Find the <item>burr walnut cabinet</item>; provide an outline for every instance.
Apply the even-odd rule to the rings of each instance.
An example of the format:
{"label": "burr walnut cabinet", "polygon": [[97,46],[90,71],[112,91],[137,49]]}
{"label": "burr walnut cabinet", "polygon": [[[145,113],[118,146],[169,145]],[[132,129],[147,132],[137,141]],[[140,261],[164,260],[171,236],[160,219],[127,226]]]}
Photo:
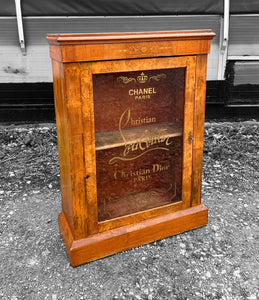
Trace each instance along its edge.
{"label": "burr walnut cabinet", "polygon": [[87,262],[207,224],[208,214],[207,210],[201,203],[201,184],[207,55],[210,48],[210,42],[214,35],[210,30],[195,31],[133,33],[89,34],[48,34],[48,39],[53,69],[53,78],[59,153],[62,202],[62,211],[59,216],[59,227],[71,264],[75,266]]}

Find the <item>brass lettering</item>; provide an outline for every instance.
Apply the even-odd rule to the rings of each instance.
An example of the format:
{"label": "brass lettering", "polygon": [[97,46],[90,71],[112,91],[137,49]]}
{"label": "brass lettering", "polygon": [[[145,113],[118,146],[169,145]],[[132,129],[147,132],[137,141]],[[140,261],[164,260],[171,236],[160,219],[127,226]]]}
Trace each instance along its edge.
{"label": "brass lettering", "polygon": [[[129,89],[128,93],[130,97],[131,96],[136,96],[135,98],[135,100],[138,95],[138,99],[146,99],[150,98],[150,95],[154,94],[158,93],[157,92],[153,86],[153,88],[151,87],[146,87],[148,88],[133,89]],[[144,98],[142,97],[145,96]]]}
{"label": "brass lettering", "polygon": [[114,177],[116,180],[119,179],[128,178],[128,174],[123,171],[115,171],[114,173]]}
{"label": "brass lettering", "polygon": [[143,182],[147,181],[151,179],[151,176],[149,175],[145,176],[139,176],[134,178],[133,181],[135,183]]}
{"label": "brass lettering", "polygon": [[[134,160],[142,156],[148,152],[156,150],[160,150],[169,151],[169,149],[164,146],[168,146],[173,143],[169,141],[169,137],[165,136],[167,129],[159,129],[154,136],[150,136],[150,132],[146,129],[140,137],[139,140],[133,143],[128,143],[122,129],[126,127],[130,121],[131,117],[130,112],[130,108],[127,108],[123,113],[120,118],[119,123],[119,131],[122,139],[124,143],[124,150],[122,156],[117,157],[113,157],[109,162],[111,164],[115,163],[118,160],[127,161]],[[134,154],[136,150],[140,150],[143,152],[135,156],[128,157],[129,154]],[[165,144],[162,148],[161,144]],[[157,147],[150,147],[154,145]]]}
{"label": "brass lettering", "polygon": [[131,118],[130,123],[131,121],[131,125],[136,126],[144,124],[156,123],[156,118],[154,117],[146,117],[142,118],[138,117],[140,118],[134,120],[134,119]]}
{"label": "brass lettering", "polygon": [[163,171],[167,171],[169,169],[169,165],[163,166],[159,164],[153,164],[152,171],[153,169],[153,173],[155,173]]}

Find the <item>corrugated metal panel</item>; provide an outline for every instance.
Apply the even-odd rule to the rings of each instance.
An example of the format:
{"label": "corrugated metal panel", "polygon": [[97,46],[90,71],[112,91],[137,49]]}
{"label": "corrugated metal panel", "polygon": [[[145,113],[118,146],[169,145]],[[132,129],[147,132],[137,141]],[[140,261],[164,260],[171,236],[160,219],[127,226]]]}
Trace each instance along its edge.
{"label": "corrugated metal panel", "polygon": [[7,0],[0,0],[0,5],[1,9],[0,12],[0,16],[13,16],[17,15],[15,13],[15,1],[13,0],[5,1]]}
{"label": "corrugated metal panel", "polygon": [[220,21],[220,16],[168,16],[150,17],[104,17],[92,18],[86,17],[78,18],[24,18],[24,26],[26,50],[27,55],[23,56],[19,47],[18,40],[16,19],[0,19],[0,27],[4,34],[0,33],[0,45],[5,45],[0,47],[0,82],[52,82],[51,65],[49,54],[48,45],[45,39],[47,33],[75,33],[108,32],[151,31],[176,30],[211,29],[218,35],[212,41],[211,51],[208,62],[208,80],[217,80]]}
{"label": "corrugated metal panel", "polygon": [[[156,1],[158,0],[108,0],[89,0],[85,1],[79,0],[47,0],[43,1],[27,0],[23,0],[22,3],[23,16],[66,16],[70,15],[77,16],[82,15],[80,16],[127,15],[152,15],[175,14],[223,14],[223,10],[224,0],[195,0],[176,0],[172,1],[164,0]],[[258,0],[234,0],[230,2],[230,12],[233,14],[248,14],[259,13],[259,5]],[[15,7],[14,0],[0,0],[0,16],[15,16]]]}
{"label": "corrugated metal panel", "polygon": [[231,15],[230,20],[230,30],[229,34],[230,38],[229,41],[228,56],[243,56],[245,55],[250,56],[259,56],[259,15],[243,16],[242,15],[236,16]]}
{"label": "corrugated metal panel", "polygon": [[226,94],[227,92],[226,103],[229,106],[237,105],[248,106],[259,106],[259,61],[229,61],[227,65],[227,87]]}
{"label": "corrugated metal panel", "polygon": [[18,32],[17,25],[17,21],[15,17],[11,18],[0,18],[0,47],[1,55],[3,55],[3,51],[2,47],[5,46],[19,46]]}
{"label": "corrugated metal panel", "polygon": [[230,12],[233,14],[238,14],[236,13],[243,14],[249,14],[258,13],[259,11],[259,1],[257,0],[232,0],[234,1],[230,1]]}
{"label": "corrugated metal panel", "polygon": [[[42,1],[28,0],[22,0],[22,10],[24,16],[115,16],[113,15],[122,16],[142,15],[187,14],[222,14],[223,10],[223,0],[195,0],[197,1],[189,0],[176,0],[172,1],[164,0],[114,0],[89,0],[85,1],[79,0],[46,0]],[[14,6],[14,0],[0,0],[0,5],[1,9],[0,14],[2,16],[11,16],[15,15]]]}
{"label": "corrugated metal panel", "polygon": [[233,81],[234,86],[248,84],[259,85],[259,60],[258,62],[254,61],[256,62],[236,62],[234,66],[234,83]]}

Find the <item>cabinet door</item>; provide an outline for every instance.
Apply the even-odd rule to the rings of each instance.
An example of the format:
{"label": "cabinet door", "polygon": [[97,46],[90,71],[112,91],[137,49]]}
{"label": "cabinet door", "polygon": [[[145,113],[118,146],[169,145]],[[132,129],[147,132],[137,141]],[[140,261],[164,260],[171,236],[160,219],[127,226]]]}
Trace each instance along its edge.
{"label": "cabinet door", "polygon": [[94,122],[94,138],[96,181],[95,206],[91,208],[95,213],[96,218],[95,223],[99,231],[105,230],[147,219],[190,207],[192,174],[192,153],[193,109],[195,89],[195,73],[196,57],[169,57],[168,58],[142,59],[92,63],[89,71],[92,91]]}

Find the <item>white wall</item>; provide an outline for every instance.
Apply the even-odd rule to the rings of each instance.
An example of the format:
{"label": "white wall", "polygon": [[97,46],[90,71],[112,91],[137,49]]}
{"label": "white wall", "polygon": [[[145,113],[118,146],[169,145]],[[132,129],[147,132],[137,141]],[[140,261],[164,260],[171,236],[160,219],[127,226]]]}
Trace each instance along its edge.
{"label": "white wall", "polygon": [[167,16],[123,17],[27,17],[23,18],[26,50],[26,55],[22,56],[18,38],[16,17],[5,17],[0,18],[0,83],[6,83],[10,82],[15,83],[52,82],[51,63],[49,56],[48,44],[45,39],[47,33],[79,33],[102,32],[156,31],[173,30],[213,29],[211,30],[216,33],[216,37],[212,40],[211,49],[208,60],[207,80],[217,80],[219,53],[220,16],[212,15],[209,16],[205,15],[199,16]]}

